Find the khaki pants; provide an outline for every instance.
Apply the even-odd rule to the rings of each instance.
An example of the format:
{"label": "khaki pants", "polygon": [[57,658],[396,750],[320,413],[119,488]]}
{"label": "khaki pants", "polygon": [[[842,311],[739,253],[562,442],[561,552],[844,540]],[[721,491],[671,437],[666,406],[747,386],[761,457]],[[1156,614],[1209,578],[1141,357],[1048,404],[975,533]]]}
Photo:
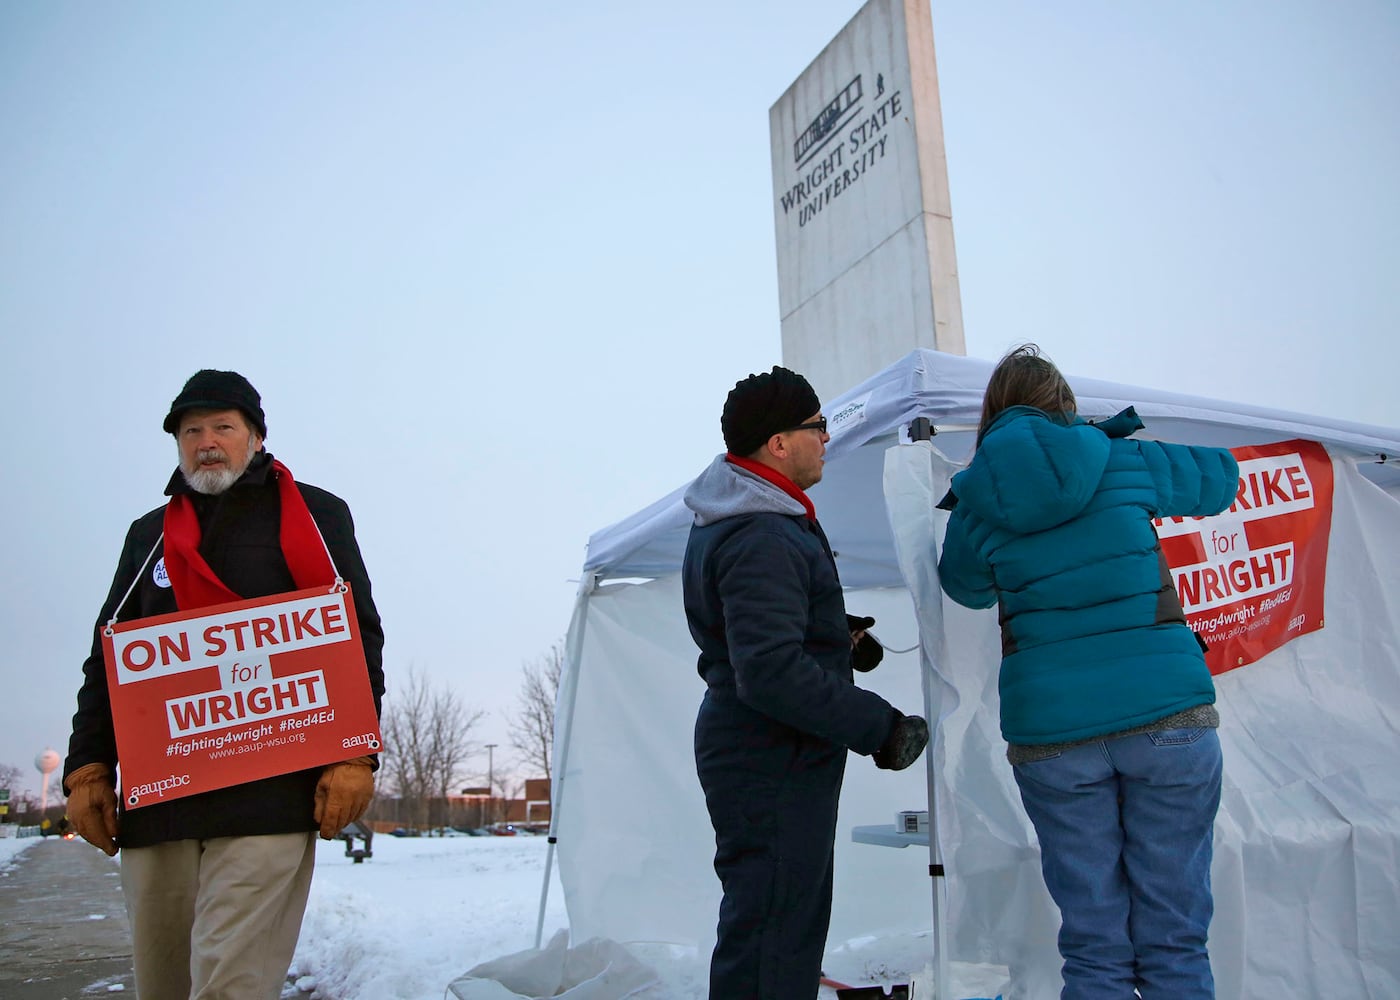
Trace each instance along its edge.
{"label": "khaki pants", "polygon": [[121,877],[133,938],[137,1000],[278,1000],[293,955],[310,888],[315,856],[315,833],[290,834],[176,841],[145,848],[121,850]]}

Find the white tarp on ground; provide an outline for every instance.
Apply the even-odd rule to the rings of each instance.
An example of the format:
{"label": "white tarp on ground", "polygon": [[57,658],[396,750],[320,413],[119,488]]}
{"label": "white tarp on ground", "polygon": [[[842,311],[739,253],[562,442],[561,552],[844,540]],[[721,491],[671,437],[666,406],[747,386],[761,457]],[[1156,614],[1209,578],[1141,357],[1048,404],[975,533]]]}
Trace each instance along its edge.
{"label": "white tarp on ground", "polygon": [[[1133,403],[1153,438],[1235,447],[1303,437],[1326,445],[1336,475],[1326,585],[1326,626],[1217,679],[1226,765],[1223,804],[1217,825],[1212,955],[1220,998],[1400,997],[1400,765],[1400,470],[1400,432],[1071,377],[1083,414],[1103,417]],[[990,363],[919,350],[825,407],[834,427],[825,480],[811,492],[835,551],[851,610],[877,616],[876,632],[888,647],[921,649],[891,656],[862,682],[908,711],[920,704],[922,669],[939,724],[931,754],[937,839],[947,868],[946,928],[950,960],[1007,965],[1015,998],[1057,996],[1056,912],[1042,885],[1034,836],[1019,804],[997,724],[996,680],[999,640],[994,612],[970,612],[941,599],[934,564],[943,521],[929,509],[969,450]],[[702,689],[682,611],[677,573],[689,523],[679,491],[591,539],[560,698],[555,830],[573,937],[709,945],[720,892],[710,865],[713,841],[693,765],[690,734]],[[896,811],[926,806],[925,774],[878,772],[865,758],[851,757],[842,799],[832,944],[862,935],[930,929],[927,856],[850,842],[849,827],[892,822]],[[918,416],[941,430],[931,443],[907,443],[900,431]]]}
{"label": "white tarp on ground", "polygon": [[478,965],[448,985],[446,992],[460,1000],[623,1000],[636,994],[657,981],[656,973],[631,955],[623,946],[608,940],[592,939],[569,948],[569,933],[560,929],[545,947],[526,950]]}

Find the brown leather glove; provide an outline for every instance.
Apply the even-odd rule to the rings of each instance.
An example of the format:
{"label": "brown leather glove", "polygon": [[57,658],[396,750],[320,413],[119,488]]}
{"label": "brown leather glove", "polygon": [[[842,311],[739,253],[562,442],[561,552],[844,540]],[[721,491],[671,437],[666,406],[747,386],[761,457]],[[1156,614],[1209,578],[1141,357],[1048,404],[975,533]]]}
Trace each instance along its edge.
{"label": "brown leather glove", "polygon": [[351,760],[327,766],[319,779],[314,796],[314,819],[320,826],[319,834],[322,839],[330,840],[337,836],[345,826],[359,819],[368,807],[374,793],[374,782],[371,759],[367,757],[358,757]]}
{"label": "brown leather glove", "polygon": [[117,801],[111,768],[101,763],[92,763],[78,768],[67,776],[65,783],[69,791],[67,802],[67,815],[78,834],[91,844],[110,856],[114,856],[118,849],[116,840],[119,830],[117,812]]}

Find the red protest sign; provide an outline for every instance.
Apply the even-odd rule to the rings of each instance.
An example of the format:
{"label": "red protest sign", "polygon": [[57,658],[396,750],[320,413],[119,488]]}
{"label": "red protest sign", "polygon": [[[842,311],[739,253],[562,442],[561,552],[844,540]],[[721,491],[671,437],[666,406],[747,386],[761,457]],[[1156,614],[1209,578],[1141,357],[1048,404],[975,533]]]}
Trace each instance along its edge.
{"label": "red protest sign", "polygon": [[343,760],[379,750],[380,735],[355,613],[347,584],[334,588],[321,587],[125,622],[104,631],[103,648],[126,806],[132,808]]}
{"label": "red protest sign", "polygon": [[1254,662],[1298,636],[1323,628],[1325,579],[1333,493],[1332,465],[1324,448],[1317,442],[1294,440],[1267,445],[1231,449],[1241,467],[1235,502],[1225,513],[1207,518],[1171,518],[1154,521],[1189,626],[1208,643],[1207,662],[1214,675]]}

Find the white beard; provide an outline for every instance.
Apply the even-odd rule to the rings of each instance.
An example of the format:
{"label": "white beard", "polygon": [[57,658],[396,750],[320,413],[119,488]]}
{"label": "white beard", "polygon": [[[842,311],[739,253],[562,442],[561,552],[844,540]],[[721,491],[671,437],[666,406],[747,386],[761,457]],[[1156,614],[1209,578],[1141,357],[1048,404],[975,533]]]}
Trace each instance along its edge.
{"label": "white beard", "polygon": [[241,477],[248,467],[256,453],[256,447],[250,434],[247,452],[241,463],[233,464],[227,468],[212,468],[206,469],[199,466],[199,456],[196,456],[194,467],[190,468],[181,463],[181,472],[188,486],[196,492],[208,495],[216,495],[226,491]]}
{"label": "white beard", "polygon": [[226,469],[198,469],[192,472],[188,470],[182,469],[185,480],[191,489],[201,494],[214,495],[220,494],[230,488],[242,474],[242,470]]}

